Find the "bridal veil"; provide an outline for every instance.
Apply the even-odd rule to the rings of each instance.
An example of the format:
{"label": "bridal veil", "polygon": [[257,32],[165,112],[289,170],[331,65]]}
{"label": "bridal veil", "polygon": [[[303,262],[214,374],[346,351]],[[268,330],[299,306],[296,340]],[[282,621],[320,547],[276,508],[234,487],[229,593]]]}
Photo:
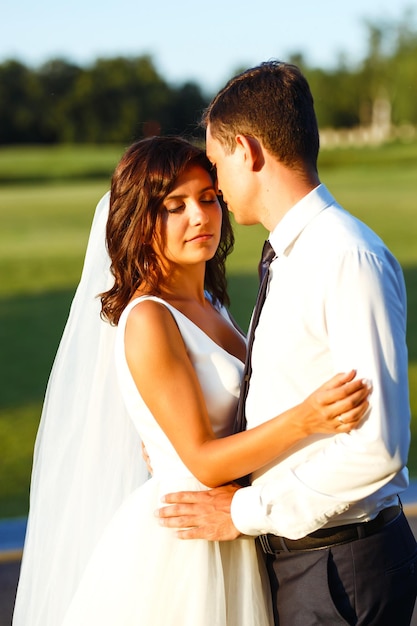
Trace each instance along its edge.
{"label": "bridal veil", "polygon": [[101,301],[97,295],[111,287],[113,279],[105,243],[105,233],[109,203],[109,192],[102,199],[97,206],[91,230],[81,279],[75,295],[49,380],[35,447],[32,475],[29,518],[14,617],[13,626],[59,626],[81,578],[93,550],[106,526],[120,505],[133,490],[147,479],[146,467],[142,459],[140,439],[126,411],[118,389],[114,358],[115,328],[100,318]]}

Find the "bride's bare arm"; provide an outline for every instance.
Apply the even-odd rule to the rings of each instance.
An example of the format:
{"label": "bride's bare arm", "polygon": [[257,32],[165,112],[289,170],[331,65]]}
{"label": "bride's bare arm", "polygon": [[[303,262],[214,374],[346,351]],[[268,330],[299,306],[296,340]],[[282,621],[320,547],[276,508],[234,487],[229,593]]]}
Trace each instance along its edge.
{"label": "bride's bare arm", "polygon": [[148,301],[133,309],[128,319],[125,336],[126,358],[134,380],[144,401],[190,471],[204,484],[210,487],[218,486],[247,474],[269,463],[300,440],[314,433],[326,433],[331,434],[349,432],[364,415],[368,407],[369,388],[365,381],[354,379],[355,371],[335,376],[298,405],[253,429],[217,440],[212,429],[199,381],[187,353],[182,337],[172,316],[166,308],[152,301]]}

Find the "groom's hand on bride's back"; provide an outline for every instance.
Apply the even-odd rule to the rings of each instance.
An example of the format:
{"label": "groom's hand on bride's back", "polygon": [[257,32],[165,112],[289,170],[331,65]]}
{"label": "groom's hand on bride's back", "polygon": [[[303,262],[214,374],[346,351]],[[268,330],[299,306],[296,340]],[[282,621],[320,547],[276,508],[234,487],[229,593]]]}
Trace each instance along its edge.
{"label": "groom's hand on bride's back", "polygon": [[241,534],[233,524],[230,513],[231,503],[234,493],[241,487],[236,484],[230,484],[205,491],[186,491],[168,494],[163,497],[163,501],[170,506],[163,507],[156,511],[156,515],[159,519],[159,523],[163,526],[177,529],[176,535],[182,539],[201,539],[223,541],[236,539]]}

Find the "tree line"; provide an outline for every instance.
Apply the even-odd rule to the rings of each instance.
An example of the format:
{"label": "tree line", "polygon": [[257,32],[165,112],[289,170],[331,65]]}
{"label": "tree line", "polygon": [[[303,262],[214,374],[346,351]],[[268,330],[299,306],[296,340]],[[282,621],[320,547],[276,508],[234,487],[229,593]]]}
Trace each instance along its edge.
{"label": "tree line", "polygon": [[[0,144],[39,143],[47,144],[68,143],[129,143],[135,139],[156,134],[181,134],[195,137],[201,135],[198,123],[202,112],[210,99],[199,84],[189,81],[179,85],[170,85],[159,73],[150,55],[131,58],[120,57],[96,60],[91,66],[83,67],[63,59],[53,59],[37,68],[32,68],[15,59],[10,59],[0,64]],[[397,126],[406,125],[417,127],[417,101],[415,94],[417,83],[417,34],[413,10],[409,8],[398,23],[371,22],[366,25],[368,36],[366,56],[357,67],[351,67],[341,55],[334,70],[312,68],[302,54],[294,54],[288,60],[299,65],[308,78],[314,95],[317,114],[320,127],[345,128],[371,124],[378,110],[377,103],[385,102],[389,111],[390,123]]]}

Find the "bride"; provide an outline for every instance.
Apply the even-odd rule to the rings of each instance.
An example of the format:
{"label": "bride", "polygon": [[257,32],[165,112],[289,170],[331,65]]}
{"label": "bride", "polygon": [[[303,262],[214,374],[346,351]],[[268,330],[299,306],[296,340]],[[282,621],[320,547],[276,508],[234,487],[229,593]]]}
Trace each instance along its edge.
{"label": "bride", "polygon": [[[225,261],[234,241],[226,207],[219,200],[212,168],[202,151],[180,138],[151,138],[136,143],[127,150],[113,174],[111,190],[98,204],[92,226],[83,271],[49,380],[34,455],[29,520],[13,622],[14,626],[250,626],[267,626],[272,623],[269,605],[269,587],[252,538],[242,538],[232,542],[180,541],[173,530],[161,527],[154,513],[166,492],[201,489],[230,482],[270,462],[302,438],[321,433],[349,432],[366,412],[368,388],[351,373],[336,375],[299,405],[253,430],[232,435],[246,342],[227,312]],[[149,479],[141,452],[141,441],[145,444],[154,473]]]}

